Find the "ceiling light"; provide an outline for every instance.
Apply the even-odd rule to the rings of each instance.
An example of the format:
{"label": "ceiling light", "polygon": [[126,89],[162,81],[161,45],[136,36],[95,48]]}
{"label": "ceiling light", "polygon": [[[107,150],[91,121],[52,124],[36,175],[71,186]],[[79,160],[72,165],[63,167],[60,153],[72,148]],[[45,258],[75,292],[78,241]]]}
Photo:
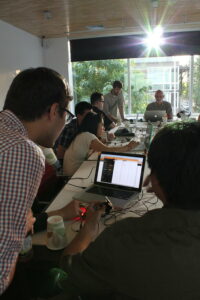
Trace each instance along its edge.
{"label": "ceiling light", "polygon": [[144,39],[144,42],[148,48],[148,49],[152,50],[150,49],[159,49],[160,46],[164,43],[163,34],[163,30],[161,26],[156,26],[158,27],[154,28],[155,29],[147,34],[147,38]]}

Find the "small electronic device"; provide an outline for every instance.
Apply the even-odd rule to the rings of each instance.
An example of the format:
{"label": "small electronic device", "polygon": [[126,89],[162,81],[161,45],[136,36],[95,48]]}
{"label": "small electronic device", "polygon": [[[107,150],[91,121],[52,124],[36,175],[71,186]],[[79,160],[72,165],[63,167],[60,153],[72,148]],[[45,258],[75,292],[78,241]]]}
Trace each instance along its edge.
{"label": "small electronic device", "polygon": [[120,128],[122,129],[118,129],[115,133],[115,136],[129,136],[134,137],[135,135],[135,134],[131,132],[126,128]]}
{"label": "small electronic device", "polygon": [[104,216],[109,214],[113,207],[112,203],[111,202],[108,198],[109,197],[105,197],[105,202],[100,203],[99,206],[99,207],[103,207],[104,205],[105,209],[105,213]]}

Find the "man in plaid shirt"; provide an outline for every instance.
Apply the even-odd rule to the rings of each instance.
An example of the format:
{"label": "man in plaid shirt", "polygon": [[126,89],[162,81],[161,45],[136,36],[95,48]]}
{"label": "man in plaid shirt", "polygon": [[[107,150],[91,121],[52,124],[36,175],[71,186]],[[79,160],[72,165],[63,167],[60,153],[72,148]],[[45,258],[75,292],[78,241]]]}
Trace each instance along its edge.
{"label": "man in plaid shirt", "polygon": [[92,108],[91,104],[85,101],[82,101],[75,105],[75,112],[76,118],[73,118],[70,123],[66,124],[60,136],[56,142],[56,146],[55,146],[58,159],[62,160],[64,156],[65,150],[68,148],[72,141],[74,139],[78,132],[78,128],[85,116],[88,112],[90,112]]}
{"label": "man in plaid shirt", "polygon": [[26,221],[39,186],[44,170],[44,156],[39,148],[36,144],[46,147],[52,147],[60,133],[65,123],[66,112],[66,108],[70,99],[68,88],[58,73],[48,68],[36,68],[23,71],[15,77],[8,91],[3,110],[0,114],[0,219],[0,295],[3,293],[10,283],[14,274],[17,258],[21,248],[23,240],[30,229]]}

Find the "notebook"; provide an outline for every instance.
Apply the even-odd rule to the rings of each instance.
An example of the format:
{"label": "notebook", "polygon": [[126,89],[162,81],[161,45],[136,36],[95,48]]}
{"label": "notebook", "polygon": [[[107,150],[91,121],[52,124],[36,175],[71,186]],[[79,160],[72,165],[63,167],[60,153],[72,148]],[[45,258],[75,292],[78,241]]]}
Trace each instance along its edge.
{"label": "notebook", "polygon": [[105,195],[111,201],[114,207],[123,208],[129,204],[131,200],[137,199],[139,193],[141,192],[144,172],[145,160],[145,156],[140,154],[125,153],[102,152],[98,157],[95,175],[94,184],[90,186],[85,190],[81,192],[74,194],[73,199],[85,202],[105,202]]}
{"label": "notebook", "polygon": [[166,114],[166,111],[162,110],[153,110],[151,111],[146,111],[144,115],[144,119],[147,121],[154,122],[158,121],[162,121],[162,116],[163,118]]}

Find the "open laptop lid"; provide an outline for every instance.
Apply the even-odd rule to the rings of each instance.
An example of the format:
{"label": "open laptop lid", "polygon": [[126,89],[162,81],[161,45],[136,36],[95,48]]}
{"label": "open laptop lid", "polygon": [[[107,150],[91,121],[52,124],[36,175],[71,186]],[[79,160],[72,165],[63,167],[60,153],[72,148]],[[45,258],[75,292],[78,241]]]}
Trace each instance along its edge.
{"label": "open laptop lid", "polygon": [[96,170],[94,182],[96,184],[110,187],[124,190],[124,189],[132,191],[136,191],[140,192],[141,191],[143,179],[145,162],[145,155],[125,153],[102,152],[98,157],[97,165]]}
{"label": "open laptop lid", "polygon": [[145,120],[148,121],[154,122],[157,121],[162,121],[162,116],[163,118],[166,114],[166,111],[164,110],[152,110],[150,111],[146,111],[144,115]]}

